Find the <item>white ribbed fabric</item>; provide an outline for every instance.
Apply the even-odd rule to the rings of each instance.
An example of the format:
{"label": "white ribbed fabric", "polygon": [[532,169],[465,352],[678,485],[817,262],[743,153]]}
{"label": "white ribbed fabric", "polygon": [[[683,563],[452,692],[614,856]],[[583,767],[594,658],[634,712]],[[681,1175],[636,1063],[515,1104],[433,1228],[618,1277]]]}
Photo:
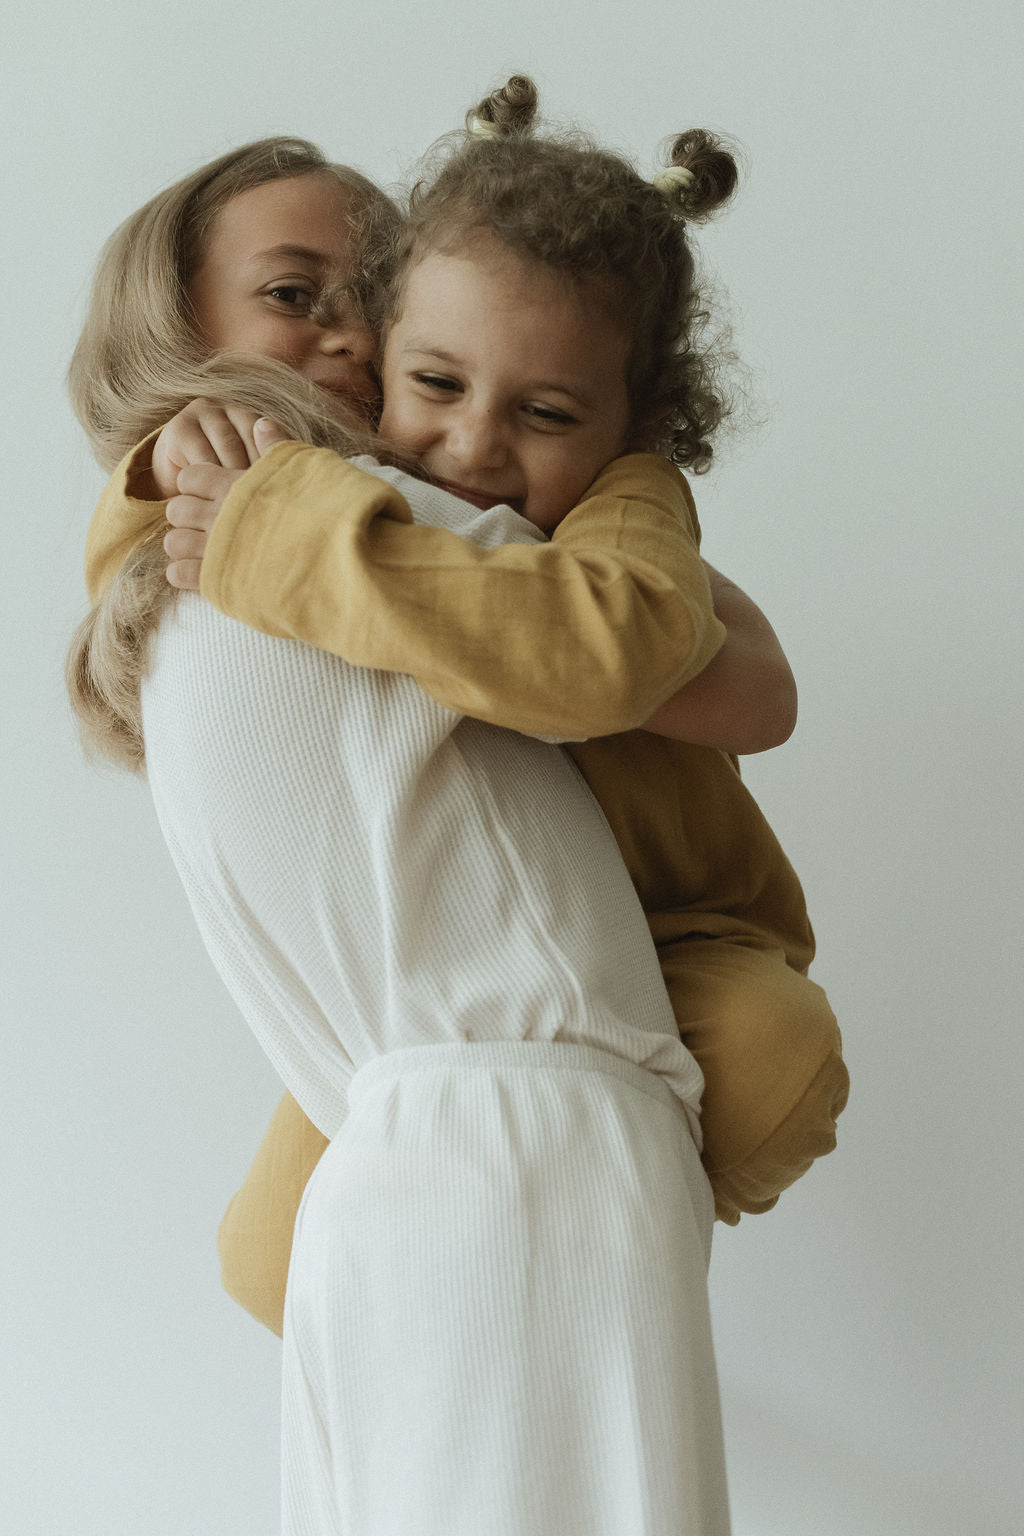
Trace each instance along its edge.
{"label": "white ribbed fabric", "polygon": [[[720,1536],[728,1528],[718,1406],[705,1291],[712,1201],[698,1158],[701,1072],[679,1039],[645,921],[612,835],[579,773],[560,749],[452,715],[404,677],[358,669],[299,643],[266,638],[184,595],[160,624],[143,698],[149,777],[161,825],[213,960],[288,1087],[332,1142],[306,1193],[293,1249],[285,1323],[283,1452],[284,1536]],[[506,508],[485,514],[391,470],[374,471],[400,484],[416,515],[487,543],[539,536]]]}

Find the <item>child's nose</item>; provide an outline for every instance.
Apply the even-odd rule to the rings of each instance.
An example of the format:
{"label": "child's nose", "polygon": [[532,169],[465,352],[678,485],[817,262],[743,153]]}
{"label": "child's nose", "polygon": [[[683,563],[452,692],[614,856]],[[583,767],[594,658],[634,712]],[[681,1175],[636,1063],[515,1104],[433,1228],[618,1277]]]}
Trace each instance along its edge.
{"label": "child's nose", "polygon": [[449,455],[466,471],[476,471],[502,468],[507,458],[507,445],[500,418],[497,413],[484,407],[474,408],[468,405],[453,414],[447,444]]}
{"label": "child's nose", "polygon": [[372,332],[359,321],[353,319],[346,321],[333,321],[323,327],[318,343],[319,351],[329,355],[346,354],[356,363],[364,366],[372,362],[376,354],[376,341]]}

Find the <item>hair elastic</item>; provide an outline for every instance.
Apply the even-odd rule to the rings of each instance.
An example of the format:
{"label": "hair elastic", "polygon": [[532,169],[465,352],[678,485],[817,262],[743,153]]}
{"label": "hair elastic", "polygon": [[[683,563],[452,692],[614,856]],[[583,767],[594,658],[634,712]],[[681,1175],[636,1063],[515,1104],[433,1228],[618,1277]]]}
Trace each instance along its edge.
{"label": "hair elastic", "polygon": [[668,195],[680,188],[689,188],[695,180],[695,174],[690,168],[674,165],[657,172],[652,179],[652,184],[659,192]]}
{"label": "hair elastic", "polygon": [[476,137],[494,140],[504,137],[503,131],[498,124],[488,121],[478,116],[474,116],[469,126],[469,133]]}

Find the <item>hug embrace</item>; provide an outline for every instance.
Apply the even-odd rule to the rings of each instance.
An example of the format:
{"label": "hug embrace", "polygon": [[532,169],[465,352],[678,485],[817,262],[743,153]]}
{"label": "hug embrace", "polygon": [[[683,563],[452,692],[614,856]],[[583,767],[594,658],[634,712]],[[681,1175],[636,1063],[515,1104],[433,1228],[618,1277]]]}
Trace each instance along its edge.
{"label": "hug embrace", "polygon": [[148,777],[163,833],[212,959],[288,1090],[219,1234],[225,1286],[282,1338],[282,1531],[294,1536],[724,1536],[730,1525],[706,1279],[713,1223],[764,1211],[833,1144],[848,1085],[837,1027],[823,991],[807,977],[814,942],[798,878],[740,777],[736,756],[782,742],[795,723],[794,680],[769,623],[745,594],[700,558],[700,527],[684,470],[705,471],[729,406],[726,350],[715,343],[692,234],[737,188],[731,151],[702,129],[679,133],[653,181],[578,133],[540,132],[533,83],[514,76],[435,149],[404,207],[300,139],[267,139],[222,157],[152,200],[115,233],[104,252],[70,380],[76,410],[111,478],[89,529],[85,566],[91,606],[69,654],[68,683],[87,743]]}

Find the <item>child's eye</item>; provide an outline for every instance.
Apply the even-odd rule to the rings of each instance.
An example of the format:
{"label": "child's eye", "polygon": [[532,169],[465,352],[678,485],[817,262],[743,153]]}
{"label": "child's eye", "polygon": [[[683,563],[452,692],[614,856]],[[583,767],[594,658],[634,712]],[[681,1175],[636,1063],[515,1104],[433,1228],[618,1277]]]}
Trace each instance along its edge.
{"label": "child's eye", "polygon": [[312,294],[306,289],[293,284],[279,284],[268,290],[268,295],[288,307],[298,310],[307,310],[312,301]]}
{"label": "child's eye", "polygon": [[545,425],[560,426],[568,426],[576,424],[576,419],[568,413],[549,406],[538,403],[531,403],[525,407],[528,414],[537,422]]}
{"label": "child's eye", "polygon": [[448,393],[457,392],[460,387],[459,382],[449,377],[425,372],[418,372],[412,375],[415,381],[430,389]]}

